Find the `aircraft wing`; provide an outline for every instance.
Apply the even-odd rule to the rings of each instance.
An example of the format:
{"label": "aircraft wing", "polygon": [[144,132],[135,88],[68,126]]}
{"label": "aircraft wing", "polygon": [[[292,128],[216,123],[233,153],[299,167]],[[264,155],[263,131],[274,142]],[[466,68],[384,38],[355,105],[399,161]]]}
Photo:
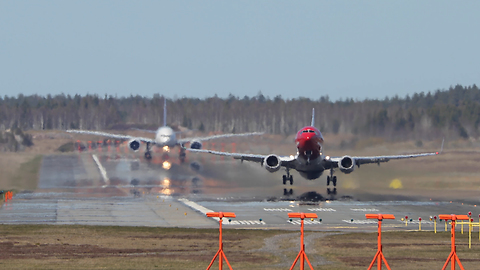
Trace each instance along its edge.
{"label": "aircraft wing", "polygon": [[204,137],[197,137],[187,138],[177,139],[177,142],[181,144],[190,143],[188,142],[197,141],[205,141],[222,138],[236,137],[251,136],[256,135],[260,135],[265,134],[262,132],[254,132],[250,133],[246,133],[230,134],[225,134],[215,135]]}
{"label": "aircraft wing", "polygon": [[[434,152],[430,153],[411,154],[403,155],[396,155],[382,156],[378,156],[354,157],[356,156],[350,157],[355,161],[355,165],[360,166],[358,165],[366,164],[375,163],[379,164],[384,162],[388,162],[389,160],[400,159],[405,159],[421,157],[430,156],[434,156],[439,154],[439,152]],[[338,167],[338,163],[343,158],[341,157],[332,157],[331,160],[336,166],[334,167]]]}
{"label": "aircraft wing", "polygon": [[[239,159],[242,161],[247,160],[245,161],[250,161],[264,164],[263,163],[265,159],[268,155],[249,154],[237,153],[222,152],[218,151],[203,149],[198,149],[184,148],[187,150],[191,152],[202,153],[208,153],[216,155],[233,157],[235,159]],[[293,162],[297,159],[293,156],[280,156],[280,159],[282,163],[281,166],[293,168]]]}
{"label": "aircraft wing", "polygon": [[93,131],[79,130],[66,130],[66,132],[70,133],[83,134],[99,136],[117,139],[124,140],[130,140],[134,139],[139,140],[146,143],[146,142],[150,143],[155,144],[155,141],[153,139],[140,137],[135,137],[127,135],[119,134],[114,134],[110,133]]}

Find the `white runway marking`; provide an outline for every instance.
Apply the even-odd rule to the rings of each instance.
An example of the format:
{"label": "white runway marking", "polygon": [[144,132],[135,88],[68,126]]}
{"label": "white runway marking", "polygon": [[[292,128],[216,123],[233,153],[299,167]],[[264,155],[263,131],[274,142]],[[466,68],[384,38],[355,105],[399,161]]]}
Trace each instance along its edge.
{"label": "white runway marking", "polygon": [[349,210],[353,211],[364,212],[379,212],[379,210],[374,208],[352,208]]}
{"label": "white runway marking", "polygon": [[234,225],[265,225],[267,224],[263,221],[255,220],[233,220],[232,218],[231,222],[228,222],[228,219],[226,223],[224,220],[223,224],[225,225],[227,224]]}
{"label": "white runway marking", "polygon": [[104,181],[104,185],[107,186],[109,185],[109,179],[106,171],[102,164],[100,162],[98,158],[95,154],[92,154],[92,156],[99,169],[101,174]]}
{"label": "white runway marking", "polygon": [[[408,220],[407,224],[417,224],[418,226],[419,222],[418,220],[411,220],[413,221]],[[432,221],[426,220],[422,220],[421,223],[424,224],[434,224],[434,222]],[[397,220],[400,222],[404,224],[405,224],[405,221]],[[466,228],[468,228],[468,224],[465,224]],[[461,226],[460,224],[459,226]]]}
{"label": "white runway marking", "polygon": [[264,208],[264,211],[270,211],[285,212],[289,212],[293,211],[291,209],[283,208]]}
{"label": "white runway marking", "polygon": [[336,210],[332,208],[310,208],[307,210],[311,211],[324,212],[335,212]]}
{"label": "white runway marking", "polygon": [[[321,222],[316,220],[309,220],[305,219],[304,222],[305,226],[306,225],[321,224]],[[287,222],[295,225],[301,225],[301,220],[291,220],[293,221],[288,220]]]}
{"label": "white runway marking", "polygon": [[[225,225],[265,225],[267,224],[263,221],[255,220],[238,220],[232,219],[229,222],[229,218],[223,218],[222,220],[222,224]],[[209,212],[216,212],[212,210],[198,204],[187,199],[182,198],[177,200],[192,208],[200,212],[205,215]],[[219,217],[213,217],[214,220],[219,221]]]}
{"label": "white runway marking", "polygon": [[[205,215],[209,212],[214,212],[214,211],[204,207],[194,202],[190,201],[187,199],[182,198],[177,200],[192,208],[200,212]],[[216,220],[218,221],[219,219],[217,218]]]}
{"label": "white runway marking", "polygon": [[377,224],[378,222],[378,220],[352,220],[354,221],[348,220],[341,220],[344,222],[351,224]]}

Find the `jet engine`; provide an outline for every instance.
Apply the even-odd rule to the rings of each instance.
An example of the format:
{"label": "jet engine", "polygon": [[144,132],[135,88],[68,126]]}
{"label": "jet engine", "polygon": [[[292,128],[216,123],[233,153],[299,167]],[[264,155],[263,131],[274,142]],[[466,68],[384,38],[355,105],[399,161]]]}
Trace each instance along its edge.
{"label": "jet engine", "polygon": [[264,166],[266,169],[268,171],[272,173],[277,171],[280,169],[281,165],[281,160],[279,156],[273,154],[266,157],[265,158],[263,162]]}
{"label": "jet engine", "polygon": [[341,172],[348,174],[354,171],[355,164],[355,160],[352,157],[348,156],[343,156],[339,162],[338,166]]}
{"label": "jet engine", "polygon": [[190,142],[190,148],[193,149],[201,149],[202,147],[202,143],[199,141],[194,141]]}
{"label": "jet engine", "polygon": [[131,139],[133,140],[130,140],[128,144],[131,149],[135,151],[139,151],[138,150],[140,147],[140,141],[135,139]]}

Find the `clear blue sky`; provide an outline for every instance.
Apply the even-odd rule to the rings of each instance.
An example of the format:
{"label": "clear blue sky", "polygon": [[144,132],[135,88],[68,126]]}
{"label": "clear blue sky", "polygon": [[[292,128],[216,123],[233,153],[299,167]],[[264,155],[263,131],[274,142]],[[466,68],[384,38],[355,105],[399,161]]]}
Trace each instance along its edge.
{"label": "clear blue sky", "polygon": [[204,98],[216,94],[223,98],[231,93],[237,96],[255,96],[260,91],[267,96],[281,95],[285,98],[308,97],[315,99],[328,94],[333,101],[340,98],[380,98],[445,89],[454,84],[471,85],[480,83],[480,1],[278,1],[40,1],[12,1],[0,0],[0,95],[37,94],[90,94],[126,96],[138,94],[149,97],[158,92],[171,98],[184,96]]}

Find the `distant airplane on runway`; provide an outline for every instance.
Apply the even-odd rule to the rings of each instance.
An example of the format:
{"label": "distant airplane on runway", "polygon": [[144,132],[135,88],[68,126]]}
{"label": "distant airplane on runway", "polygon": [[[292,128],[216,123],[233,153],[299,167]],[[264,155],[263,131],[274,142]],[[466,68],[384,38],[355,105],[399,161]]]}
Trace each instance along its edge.
{"label": "distant airplane on runway", "polygon": [[140,147],[140,142],[146,143],[145,159],[152,159],[151,152],[151,146],[154,145],[160,147],[166,147],[168,152],[171,147],[180,146],[180,153],[179,158],[182,163],[185,159],[185,144],[190,143],[190,148],[195,149],[201,149],[202,145],[201,141],[223,138],[244,136],[259,135],[263,134],[263,132],[232,134],[225,134],[202,137],[176,139],[176,134],[181,132],[175,132],[172,128],[167,126],[166,121],[166,99],[164,99],[164,111],[163,126],[154,131],[150,130],[141,130],[146,132],[155,133],[155,138],[153,139],[141,137],[135,137],[127,135],[106,133],[102,132],[83,130],[67,130],[67,132],[72,133],[94,135],[106,137],[123,140],[129,140],[128,145],[132,150],[137,151]]}
{"label": "distant airplane on runway", "polygon": [[350,156],[346,155],[342,157],[331,157],[323,154],[322,150],[324,139],[320,131],[314,127],[314,110],[313,108],[311,125],[303,128],[298,131],[295,140],[297,148],[297,152],[296,156],[279,156],[274,154],[264,155],[233,153],[196,149],[187,149],[193,152],[210,153],[215,155],[230,156],[236,159],[251,161],[260,163],[268,171],[272,173],[278,171],[281,167],[285,167],[286,173],[283,177],[283,182],[284,186],[288,180],[292,186],[294,177],[290,173],[290,169],[297,170],[301,176],[309,180],[313,180],[319,178],[325,170],[330,170],[330,176],[327,176],[327,187],[332,182],[335,187],[337,183],[337,178],[334,174],[334,169],[338,168],[342,172],[348,174],[354,171],[355,166],[359,167],[363,164],[375,163],[379,164],[394,159],[403,159],[438,155],[439,152],[402,155],[360,157]]}

